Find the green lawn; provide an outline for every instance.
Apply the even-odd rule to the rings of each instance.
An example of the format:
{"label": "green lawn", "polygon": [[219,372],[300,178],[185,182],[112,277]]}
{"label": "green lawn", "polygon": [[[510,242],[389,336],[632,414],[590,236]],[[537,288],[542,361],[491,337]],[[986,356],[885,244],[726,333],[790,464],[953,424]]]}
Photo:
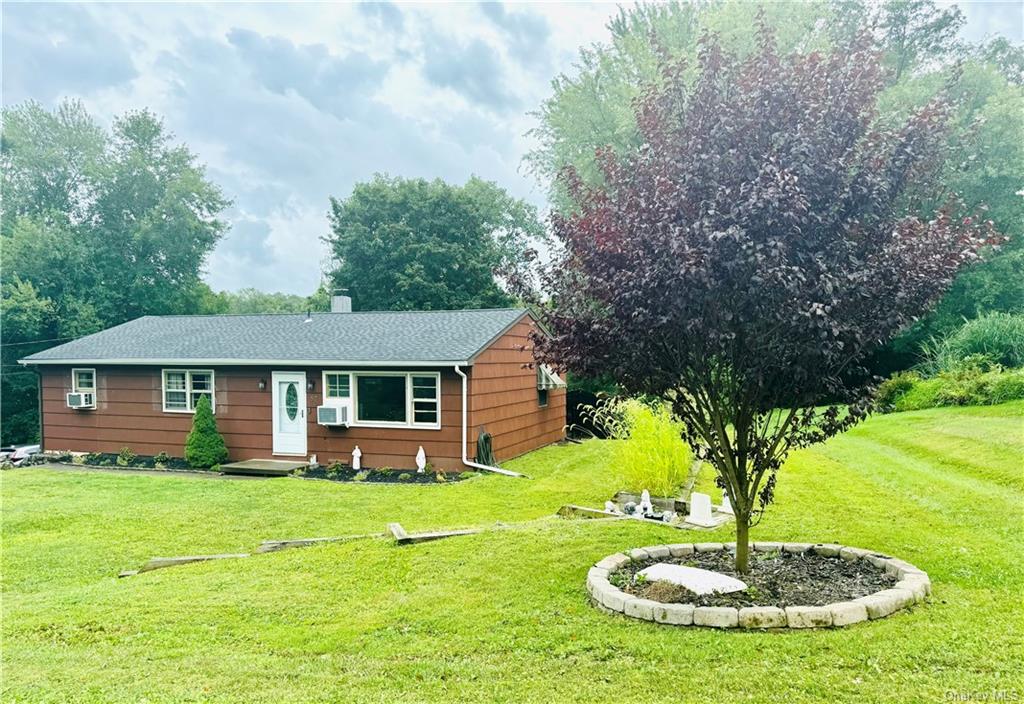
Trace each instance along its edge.
{"label": "green lawn", "polygon": [[[231,481],[25,469],[2,474],[3,701],[245,701],[446,701],[833,702],[950,701],[949,696],[1007,691],[1024,700],[1021,557],[1024,553],[1024,402],[992,407],[932,410],[880,416],[816,449],[795,453],[780,476],[776,503],[754,534],[755,539],[831,541],[883,550],[928,570],[935,590],[929,604],[884,620],[833,631],[763,633],[663,627],[604,614],[588,604],[583,584],[590,563],[622,548],[697,537],[637,523],[571,522],[549,517],[565,502],[599,505],[617,488],[602,442],[546,448],[509,465],[534,476],[531,481],[489,476],[449,485],[390,487],[291,480]],[[384,540],[363,540],[162,570],[119,581],[117,571],[138,566],[151,556],[250,551],[264,539],[374,532],[395,519],[411,530],[528,522],[512,530],[399,548]]]}

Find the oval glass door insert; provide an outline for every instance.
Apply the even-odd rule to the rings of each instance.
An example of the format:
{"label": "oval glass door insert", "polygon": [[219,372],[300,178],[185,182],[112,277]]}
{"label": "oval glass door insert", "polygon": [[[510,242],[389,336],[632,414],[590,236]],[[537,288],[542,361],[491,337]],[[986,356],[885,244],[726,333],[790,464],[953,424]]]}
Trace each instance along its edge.
{"label": "oval glass door insert", "polygon": [[298,407],[298,395],[296,385],[293,381],[287,385],[285,396],[285,410],[289,420],[295,420],[297,415]]}

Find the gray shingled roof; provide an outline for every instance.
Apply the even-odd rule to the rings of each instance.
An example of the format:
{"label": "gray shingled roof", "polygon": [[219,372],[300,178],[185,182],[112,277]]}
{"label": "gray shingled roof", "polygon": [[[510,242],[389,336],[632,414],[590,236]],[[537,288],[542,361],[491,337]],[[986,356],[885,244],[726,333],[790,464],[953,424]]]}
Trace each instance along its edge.
{"label": "gray shingled roof", "polygon": [[29,363],[197,363],[216,364],[275,362],[451,363],[468,361],[527,312],[523,309],[391,312],[314,313],[307,323],[305,314],[188,316],[146,316],[32,355],[22,361]]}

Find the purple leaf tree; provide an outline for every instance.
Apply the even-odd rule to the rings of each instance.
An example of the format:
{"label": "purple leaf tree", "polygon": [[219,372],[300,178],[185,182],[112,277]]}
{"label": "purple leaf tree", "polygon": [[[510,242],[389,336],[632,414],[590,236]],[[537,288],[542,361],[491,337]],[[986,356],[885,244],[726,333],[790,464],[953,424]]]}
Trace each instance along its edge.
{"label": "purple leaf tree", "polygon": [[663,398],[686,425],[686,440],[716,471],[718,484],[728,493],[737,518],[736,570],[748,572],[749,530],[773,498],[777,472],[790,450],[826,440],[863,419],[869,410],[872,380],[862,365],[867,356],[934,305],[960,269],[1000,239],[987,221],[963,215],[953,194],[944,195],[945,206],[925,218],[919,198],[942,191],[934,179],[945,158],[950,105],[944,93],[899,124],[880,124],[874,108],[885,83],[879,54],[867,36],[829,54],[777,55],[770,32],[762,27],[759,50],[742,62],[724,52],[714,36],[703,39],[695,72],[679,61],[663,60],[661,81],[647,90],[636,106],[643,144],[632,154],[597,153],[605,184],[587,188],[570,170],[562,175],[578,206],[576,213],[554,217],[553,229],[563,247],[544,279],[551,300],[542,313],[552,335],[534,340],[542,360],[584,375],[612,375],[627,392]]}

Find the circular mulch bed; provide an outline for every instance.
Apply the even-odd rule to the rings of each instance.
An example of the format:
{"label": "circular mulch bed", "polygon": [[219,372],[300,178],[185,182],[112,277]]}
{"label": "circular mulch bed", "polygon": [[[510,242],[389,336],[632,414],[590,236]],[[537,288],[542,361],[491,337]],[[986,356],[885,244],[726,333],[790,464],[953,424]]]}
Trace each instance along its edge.
{"label": "circular mulch bed", "polygon": [[[674,557],[631,561],[610,575],[609,581],[631,595],[668,603],[690,603],[701,606],[776,606],[781,607],[801,605],[823,606],[834,602],[852,600],[892,587],[897,580],[895,576],[887,574],[884,568],[863,560],[849,561],[836,556],[822,556],[812,551],[793,553],[783,551],[753,552],[750,556],[750,573],[740,574],[734,570],[734,553],[724,550]],[[660,562],[695,567],[735,577],[748,585],[747,589],[739,592],[698,595],[682,587],[666,582],[637,581],[635,575],[644,568]]]}
{"label": "circular mulch bed", "polygon": [[[736,575],[733,565],[735,544],[700,543],[652,546],[610,556],[597,563],[588,574],[587,587],[595,602],[602,608],[636,618],[675,625],[695,625],[728,628],[798,628],[840,626],[884,617],[924,599],[931,589],[927,574],[908,563],[868,550],[831,544],[752,543],[749,574]],[[714,571],[741,579],[749,588],[739,592],[698,595],[670,582],[636,580],[637,572],[656,563],[677,564]]]}

